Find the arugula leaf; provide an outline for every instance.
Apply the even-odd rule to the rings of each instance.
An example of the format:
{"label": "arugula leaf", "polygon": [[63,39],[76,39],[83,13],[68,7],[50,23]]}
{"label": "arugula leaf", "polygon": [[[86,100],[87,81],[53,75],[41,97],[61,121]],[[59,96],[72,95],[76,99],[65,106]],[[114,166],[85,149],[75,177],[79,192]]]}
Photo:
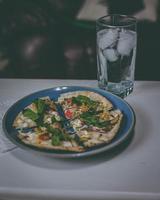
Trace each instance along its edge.
{"label": "arugula leaf", "polygon": [[97,121],[96,117],[90,116],[86,116],[88,117],[84,117],[83,120],[87,125],[96,125],[98,121]]}
{"label": "arugula leaf", "polygon": [[53,134],[52,137],[52,145],[56,146],[60,145],[60,139],[58,135],[57,134]]}
{"label": "arugula leaf", "polygon": [[39,99],[37,99],[32,102],[36,105],[37,111],[37,113],[36,113],[30,109],[27,109],[23,111],[24,116],[25,116],[31,119],[36,122],[38,126],[42,126],[43,124],[44,113],[46,109],[46,105],[44,101],[45,100]]}
{"label": "arugula leaf", "polygon": [[97,115],[93,115],[93,113],[91,112],[84,112],[86,113],[82,113],[80,117],[81,117],[81,118],[87,125],[91,125],[96,126],[100,128],[101,128],[105,127],[109,125],[109,122],[107,121],[101,121]]}
{"label": "arugula leaf", "polygon": [[83,104],[87,105],[88,106],[90,110],[95,110],[95,112],[97,107],[99,103],[99,102],[92,100],[88,97],[81,95],[76,96],[78,97],[72,97],[72,102],[77,105],[80,106]]}
{"label": "arugula leaf", "polygon": [[27,117],[32,120],[35,121],[39,118],[39,115],[31,110],[32,109],[25,109],[23,112],[24,116]]}
{"label": "arugula leaf", "polygon": [[59,122],[55,117],[56,116],[52,116],[51,119],[52,123]]}
{"label": "arugula leaf", "polygon": [[48,132],[54,134],[55,132],[55,128],[51,127],[49,124],[45,124],[46,127]]}
{"label": "arugula leaf", "polygon": [[78,97],[72,97],[72,102],[77,105],[88,104],[90,100],[88,97],[81,95],[76,96]]}
{"label": "arugula leaf", "polygon": [[96,110],[99,104],[99,102],[91,100],[90,101],[89,105],[90,109],[90,110],[94,110],[96,113]]}
{"label": "arugula leaf", "polygon": [[65,140],[65,137],[63,133],[60,129],[56,128],[53,128],[49,126],[48,129],[48,131],[52,133],[52,145],[60,145],[61,141]]}
{"label": "arugula leaf", "polygon": [[44,113],[44,111],[45,111],[47,106],[46,105],[44,101],[45,100],[39,99],[37,99],[33,102],[35,103],[37,108],[37,112],[40,114]]}
{"label": "arugula leaf", "polygon": [[59,135],[62,140],[62,138],[63,132],[58,128],[54,128],[47,124],[46,126],[47,130],[49,133]]}
{"label": "arugula leaf", "polygon": [[43,126],[44,124],[44,120],[43,122],[44,116],[43,115],[39,115],[38,119],[36,119],[36,122],[38,126]]}

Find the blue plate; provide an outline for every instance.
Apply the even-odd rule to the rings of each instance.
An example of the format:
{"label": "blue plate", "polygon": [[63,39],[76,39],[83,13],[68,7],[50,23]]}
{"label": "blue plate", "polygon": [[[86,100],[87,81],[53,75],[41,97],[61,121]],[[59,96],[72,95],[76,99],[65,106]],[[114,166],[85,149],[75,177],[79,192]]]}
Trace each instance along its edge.
{"label": "blue plate", "polygon": [[[48,155],[53,155],[54,157],[65,158],[81,157],[93,155],[102,152],[110,150],[119,145],[126,140],[131,133],[135,125],[135,115],[133,110],[129,104],[119,97],[108,92],[100,89],[90,88],[86,87],[72,86],[61,86],[63,87],[58,87],[44,90],[36,92],[25,97],[16,102],[14,105],[12,105],[6,113],[3,119],[3,128],[6,135],[13,143],[22,148],[27,150],[31,150]],[[63,93],[75,91],[91,91],[96,92],[102,95],[108,99],[110,101],[111,101],[115,109],[117,108],[121,110],[122,111],[124,115],[122,123],[119,132],[118,132],[116,137],[108,144],[99,145],[95,147],[90,148],[84,152],[80,153],[64,151],[60,150],[54,150],[42,148],[35,147],[24,143],[19,139],[17,135],[17,131],[14,129],[12,125],[14,120],[20,111],[24,109],[27,105],[31,104],[34,100],[41,97],[48,96],[52,99],[55,100]]]}

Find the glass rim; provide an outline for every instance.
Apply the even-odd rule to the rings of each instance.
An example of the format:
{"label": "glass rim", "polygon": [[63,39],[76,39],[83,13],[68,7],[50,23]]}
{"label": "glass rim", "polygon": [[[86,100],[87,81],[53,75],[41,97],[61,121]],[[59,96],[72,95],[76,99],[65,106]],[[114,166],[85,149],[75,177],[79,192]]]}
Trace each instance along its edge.
{"label": "glass rim", "polygon": [[[129,27],[137,24],[137,19],[134,17],[129,15],[117,14],[110,14],[103,16],[99,18],[96,20],[96,24],[99,25],[106,27],[114,28],[117,27],[122,27],[120,28],[125,27]],[[107,22],[101,21],[104,19],[110,17],[115,17],[113,16],[117,16],[125,18],[131,20],[129,24],[123,25],[112,25],[105,23]]]}

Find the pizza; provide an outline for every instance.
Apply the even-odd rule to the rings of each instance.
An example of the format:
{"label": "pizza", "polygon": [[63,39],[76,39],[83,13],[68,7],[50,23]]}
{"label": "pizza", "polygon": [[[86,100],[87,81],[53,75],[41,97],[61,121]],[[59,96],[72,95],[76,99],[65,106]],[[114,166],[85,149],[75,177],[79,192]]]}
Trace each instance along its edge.
{"label": "pizza", "polygon": [[[83,152],[92,147],[102,144],[107,144],[113,140],[118,133],[122,123],[123,115],[122,111],[118,109],[115,109],[111,102],[106,98],[99,94],[95,92],[89,91],[75,91],[61,94],[56,102],[48,97],[39,98],[34,100],[31,104],[27,106],[18,114],[13,123],[13,127],[18,131],[18,136],[21,141],[28,145],[36,146],[40,148],[60,150],[79,152]],[[66,127],[66,123],[74,130],[74,134],[70,134],[70,133]],[[57,105],[60,105],[63,111],[63,115],[59,110]]]}

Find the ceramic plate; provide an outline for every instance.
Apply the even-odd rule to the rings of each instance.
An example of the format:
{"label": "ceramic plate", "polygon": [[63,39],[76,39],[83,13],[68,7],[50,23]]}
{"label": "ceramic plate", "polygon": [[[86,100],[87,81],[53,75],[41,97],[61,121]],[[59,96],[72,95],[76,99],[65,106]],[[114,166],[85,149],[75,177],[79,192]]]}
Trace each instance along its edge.
{"label": "ceramic plate", "polygon": [[[58,87],[44,90],[36,92],[25,97],[16,102],[14,105],[12,105],[6,113],[3,119],[3,128],[6,135],[11,141],[19,147],[28,150],[30,150],[45,154],[46,155],[51,155],[55,157],[64,158],[71,158],[88,156],[111,150],[115,147],[119,145],[126,140],[131,133],[135,125],[135,115],[133,110],[129,104],[124,100],[106,91],[100,89],[84,87],[74,86],[61,86],[63,87]],[[17,135],[18,133],[13,127],[12,125],[14,120],[20,111],[24,109],[27,105],[31,104],[33,100],[42,97],[49,96],[51,99],[56,100],[63,93],[74,91],[82,91],[80,90],[92,91],[96,92],[102,95],[112,102],[113,105],[115,109],[117,108],[121,110],[122,111],[124,115],[122,123],[119,131],[114,139],[108,144],[99,145],[94,147],[90,148],[84,152],[80,153],[70,152],[59,150],[54,150],[42,148],[40,148],[25,144],[19,139]]]}

